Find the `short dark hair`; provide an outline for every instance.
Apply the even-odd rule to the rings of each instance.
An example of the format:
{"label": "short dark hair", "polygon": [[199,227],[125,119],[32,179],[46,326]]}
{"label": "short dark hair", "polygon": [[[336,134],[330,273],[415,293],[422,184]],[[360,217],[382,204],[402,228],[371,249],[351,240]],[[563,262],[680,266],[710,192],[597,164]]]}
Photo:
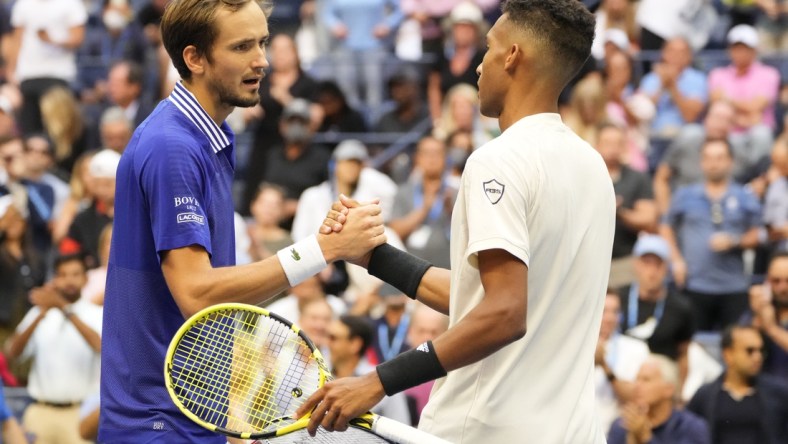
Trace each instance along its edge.
{"label": "short dark hair", "polygon": [[736,324],[731,324],[724,329],[721,338],[721,350],[727,350],[733,348],[733,335],[735,331],[744,330],[750,330],[755,332],[760,335],[760,331],[756,328],[752,326],[748,325]]}
{"label": "short dark hair", "polygon": [[87,265],[83,253],[74,253],[72,254],[65,254],[57,256],[54,260],[53,265],[53,269],[56,271],[65,264],[73,262],[78,262],[82,267],[84,271],[87,271]]}
{"label": "short dark hair", "polygon": [[595,34],[595,16],[578,0],[506,0],[501,7],[502,12],[509,15],[509,20],[528,33],[546,51],[550,51],[557,60],[552,64],[562,71],[562,80],[564,84],[568,83],[580,70],[588,59]]}
{"label": "short dark hair", "polygon": [[162,42],[181,78],[186,80],[190,79],[192,74],[183,59],[183,52],[186,47],[193,45],[199,55],[205,55],[210,61],[210,51],[218,34],[218,30],[215,26],[217,11],[221,8],[225,8],[233,12],[237,11],[251,1],[257,2],[268,17],[272,5],[266,0],[173,0],[166,7],[161,24]]}
{"label": "short dark hair", "polygon": [[362,340],[362,347],[359,351],[359,356],[363,356],[371,344],[373,339],[373,330],[368,320],[364,317],[344,314],[346,315],[340,315],[339,320],[349,328],[349,340],[357,337]]}
{"label": "short dark hair", "polygon": [[113,61],[110,67],[110,70],[120,66],[124,66],[128,69],[126,80],[129,83],[137,85],[142,85],[144,80],[144,70],[142,66],[138,63],[132,60],[124,59]]}

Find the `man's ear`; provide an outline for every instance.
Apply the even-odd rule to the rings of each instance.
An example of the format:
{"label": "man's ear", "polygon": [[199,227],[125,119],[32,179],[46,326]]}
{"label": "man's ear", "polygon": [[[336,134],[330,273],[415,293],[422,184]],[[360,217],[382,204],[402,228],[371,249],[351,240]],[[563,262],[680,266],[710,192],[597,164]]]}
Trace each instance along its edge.
{"label": "man's ear", "polygon": [[511,72],[515,70],[517,66],[523,62],[524,58],[524,54],[522,49],[517,43],[513,43],[510,48],[506,56],[504,67],[505,71]]}
{"label": "man's ear", "polygon": [[189,70],[194,74],[202,74],[205,70],[206,57],[198,52],[197,48],[193,45],[188,45],[190,46],[185,47],[182,54],[184,62]]}

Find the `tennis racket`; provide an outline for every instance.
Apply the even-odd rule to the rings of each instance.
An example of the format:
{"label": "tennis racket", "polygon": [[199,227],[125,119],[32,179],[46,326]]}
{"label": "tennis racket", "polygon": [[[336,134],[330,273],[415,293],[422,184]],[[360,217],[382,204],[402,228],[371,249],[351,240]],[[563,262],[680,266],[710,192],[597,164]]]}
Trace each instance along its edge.
{"label": "tennis racket", "polygon": [[334,433],[318,428],[318,436],[311,438],[306,429],[311,413],[301,418],[294,418],[295,411],[316,391],[332,378],[320,352],[304,332],[287,320],[260,307],[244,304],[228,303],[211,306],[195,314],[182,325],[170,343],[165,361],[165,384],[174,403],[191,420],[209,430],[241,439],[262,439],[261,443],[279,444],[308,442],[331,443],[384,443],[445,444],[443,440],[393,420],[368,413],[352,420],[347,431]]}

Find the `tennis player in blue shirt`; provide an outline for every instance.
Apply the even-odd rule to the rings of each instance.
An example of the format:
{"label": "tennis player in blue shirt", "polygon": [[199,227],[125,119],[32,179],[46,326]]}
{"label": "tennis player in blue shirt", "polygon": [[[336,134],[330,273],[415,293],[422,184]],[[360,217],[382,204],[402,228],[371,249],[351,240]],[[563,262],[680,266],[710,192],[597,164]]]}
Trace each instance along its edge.
{"label": "tennis player in blue shirt", "polygon": [[161,24],[163,43],[183,80],[137,129],[124,153],[117,172],[116,209],[105,299],[99,443],[225,443],[227,439],[208,432],[190,421],[172,404],[164,384],[163,365],[167,345],[185,318],[207,306],[223,302],[258,303],[317,272],[333,260],[358,258],[385,241],[379,205],[371,204],[338,218],[344,226],[331,236],[319,233],[280,251],[276,256],[246,266],[234,266],[233,202],[230,194],[235,164],[233,134],[224,120],[236,106],[248,107],[257,104],[266,61],[265,47],[268,37],[266,8],[255,0],[175,0],[168,4]]}

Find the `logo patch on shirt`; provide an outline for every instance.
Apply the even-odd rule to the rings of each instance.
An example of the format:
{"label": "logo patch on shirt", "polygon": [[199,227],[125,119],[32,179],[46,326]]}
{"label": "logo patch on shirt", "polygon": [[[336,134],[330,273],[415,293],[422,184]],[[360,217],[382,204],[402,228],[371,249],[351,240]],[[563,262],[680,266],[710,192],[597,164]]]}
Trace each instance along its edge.
{"label": "logo patch on shirt", "polygon": [[194,213],[179,213],[177,216],[177,223],[196,223],[204,226],[204,216],[199,215]]}
{"label": "logo patch on shirt", "polygon": [[200,206],[196,198],[189,196],[181,196],[179,197],[174,197],[174,206],[177,208],[183,206],[190,211],[197,211],[197,208]]}
{"label": "logo patch on shirt", "polygon": [[485,195],[488,199],[493,205],[498,203],[502,197],[505,189],[505,185],[494,179],[483,183],[483,187]]}

